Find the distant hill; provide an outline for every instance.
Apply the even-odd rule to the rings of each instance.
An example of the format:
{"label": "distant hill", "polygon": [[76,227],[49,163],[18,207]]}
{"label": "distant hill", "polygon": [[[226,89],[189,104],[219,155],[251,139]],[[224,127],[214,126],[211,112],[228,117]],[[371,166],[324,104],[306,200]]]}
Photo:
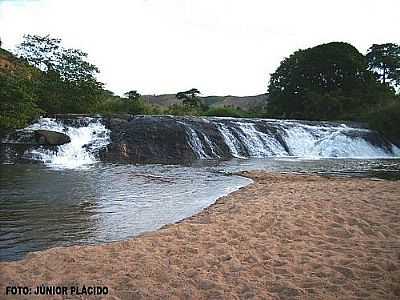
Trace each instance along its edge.
{"label": "distant hill", "polygon": [[[209,96],[199,97],[204,103],[211,107],[237,107],[246,110],[248,110],[255,107],[264,106],[268,100],[268,94],[259,94],[261,95],[249,96],[233,96],[229,95],[225,96]],[[142,98],[146,103],[165,108],[173,104],[181,103],[182,101],[176,98],[175,94],[164,94],[160,95],[142,95]]]}

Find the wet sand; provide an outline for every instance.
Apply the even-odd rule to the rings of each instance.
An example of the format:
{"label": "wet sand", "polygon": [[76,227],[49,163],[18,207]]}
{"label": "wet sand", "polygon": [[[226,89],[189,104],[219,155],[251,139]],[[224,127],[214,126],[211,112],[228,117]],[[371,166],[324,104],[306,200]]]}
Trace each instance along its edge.
{"label": "wet sand", "polygon": [[[261,172],[253,172],[243,174],[253,179],[254,183],[218,200],[215,204],[200,213],[177,224],[165,226],[160,230],[142,235],[134,239],[97,246],[77,246],[53,249],[31,254],[20,262],[0,263],[0,298],[13,299],[4,295],[6,285],[14,285],[34,287],[41,284],[65,286],[99,285],[109,287],[109,293],[106,299],[400,299],[400,182],[364,179],[328,178],[315,176],[274,174]],[[14,299],[25,299],[21,295]],[[66,299],[76,299],[73,295]]]}

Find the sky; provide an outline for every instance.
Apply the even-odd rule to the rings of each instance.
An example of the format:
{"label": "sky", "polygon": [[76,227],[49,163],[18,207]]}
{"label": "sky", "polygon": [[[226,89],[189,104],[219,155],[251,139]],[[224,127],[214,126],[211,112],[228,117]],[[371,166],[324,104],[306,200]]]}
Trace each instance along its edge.
{"label": "sky", "polygon": [[137,90],[142,94],[153,94],[174,93],[192,88],[198,88],[203,95],[254,95],[266,92],[269,78],[279,65],[283,58],[298,50],[333,41],[349,42],[364,54],[372,44],[391,42],[400,44],[399,0],[332,0],[328,1],[314,0],[281,0],[277,1],[257,0],[117,0],[110,1],[93,0],[0,0],[0,35],[5,49],[12,50],[21,42],[24,34],[50,35],[62,39],[65,47],[82,49],[89,54],[89,60],[100,68],[101,72],[98,77],[108,89],[120,95],[129,90]]}

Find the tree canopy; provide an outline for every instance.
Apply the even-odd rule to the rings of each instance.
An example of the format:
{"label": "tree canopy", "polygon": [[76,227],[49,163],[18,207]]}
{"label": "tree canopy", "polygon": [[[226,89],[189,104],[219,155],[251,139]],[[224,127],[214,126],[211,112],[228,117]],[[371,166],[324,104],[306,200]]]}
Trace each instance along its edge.
{"label": "tree canopy", "polygon": [[123,95],[126,97],[130,100],[134,100],[132,101],[138,100],[141,96],[141,94],[136,91],[138,90],[132,90],[127,92]]}
{"label": "tree canopy", "polygon": [[42,111],[37,105],[38,98],[35,94],[32,82],[23,74],[19,72],[8,73],[0,72],[0,118],[0,131],[6,129],[5,130],[18,128],[25,126],[30,121],[39,115]]}
{"label": "tree canopy", "polygon": [[81,50],[64,48],[61,44],[61,40],[50,36],[24,35],[24,41],[18,46],[19,56],[28,63],[42,71],[41,75],[36,81],[36,89],[39,100],[38,105],[45,111],[49,113],[68,113],[89,112],[91,107],[99,100],[103,90],[103,86],[95,77],[98,72],[97,67],[87,61],[87,54]]}
{"label": "tree canopy", "polygon": [[341,118],[347,113],[359,109],[359,107],[374,100],[370,95],[374,94],[372,90],[376,91],[380,89],[373,75],[369,70],[366,58],[354,47],[348,43],[338,42],[334,42],[303,50],[299,50],[283,60],[277,70],[272,74],[268,88],[270,95],[268,110],[273,116],[278,117],[308,119],[330,119]]}
{"label": "tree canopy", "polygon": [[374,44],[370,47],[366,56],[368,61],[368,65],[369,69],[375,73],[375,74],[384,84],[391,83],[396,86],[400,86],[400,46],[396,44],[390,43],[383,44]]}
{"label": "tree canopy", "polygon": [[176,94],[176,98],[183,101],[181,102],[185,105],[196,106],[200,106],[201,104],[200,100],[197,96],[201,93],[200,92],[198,89],[194,88],[191,89],[186,91],[179,92]]}

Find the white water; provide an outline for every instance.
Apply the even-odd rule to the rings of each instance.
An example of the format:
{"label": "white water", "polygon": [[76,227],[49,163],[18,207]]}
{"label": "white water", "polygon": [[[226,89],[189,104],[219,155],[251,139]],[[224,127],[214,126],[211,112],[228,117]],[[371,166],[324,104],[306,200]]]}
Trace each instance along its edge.
{"label": "white water", "polygon": [[[214,119],[210,122],[214,124],[222,137],[232,156],[238,158],[252,157],[255,158],[278,157],[285,157],[289,156],[315,159],[324,158],[388,158],[400,156],[400,149],[391,144],[392,151],[372,144],[365,138],[363,138],[363,134],[370,134],[371,130],[364,128],[357,128],[349,127],[343,124],[319,125],[309,125],[294,121],[289,121],[269,120],[273,126],[280,128],[281,138],[286,144],[286,148],[279,142],[275,136],[267,134],[257,129],[256,124],[259,120],[252,121],[227,118],[212,118]],[[197,154],[198,158],[209,158],[210,156],[204,150],[203,142],[192,133],[192,140],[191,144],[196,144],[192,148]],[[212,157],[216,158],[214,151]]]}
{"label": "white water", "polygon": [[275,156],[287,156],[288,154],[283,147],[278,141],[273,138],[262,132],[258,131],[253,123],[238,123],[239,127],[242,132],[235,130],[241,137],[248,152],[251,157],[259,158]]}
{"label": "white water", "polygon": [[[193,151],[199,159],[208,159],[213,158],[207,154],[206,153],[203,144],[195,130],[192,128],[187,124],[185,122],[177,121],[177,123],[184,125],[188,137],[188,141],[189,145]],[[212,147],[211,145],[211,149],[213,149]],[[205,137],[205,135],[202,136]]]}
{"label": "white water", "polygon": [[195,130],[190,127],[186,125],[187,129],[188,129],[189,143],[189,144],[196,155],[201,159],[207,159],[211,158],[210,156],[206,154],[203,144],[196,132]]}
{"label": "white water", "polygon": [[297,123],[288,125],[287,122],[284,126],[286,127],[284,139],[289,148],[292,155],[294,156],[308,158],[383,158],[400,156],[400,149],[392,144],[392,154],[384,149],[371,144],[366,140],[361,137],[350,137],[344,134],[352,132],[355,133],[369,132],[369,129],[347,127],[346,125],[326,127],[305,125]]}
{"label": "white water", "polygon": [[41,129],[56,131],[67,134],[70,138],[71,142],[57,147],[57,151],[56,152],[44,149],[37,149],[32,151],[33,156],[34,158],[43,162],[47,165],[57,168],[73,169],[87,166],[96,162],[96,153],[110,142],[109,131],[98,119],[86,118],[88,125],[79,127],[66,126],[54,119],[46,118],[42,118],[36,123],[28,127],[28,129],[36,130]]}
{"label": "white water", "polygon": [[[387,158],[400,157],[400,149],[393,145],[389,145],[390,150],[371,144],[368,137],[372,134],[368,129],[350,127],[343,124],[323,124],[309,125],[295,121],[267,120],[245,120],[228,118],[192,119],[191,122],[201,122],[194,127],[189,123],[176,118],[176,122],[184,126],[186,132],[188,144],[198,159],[213,159],[223,157],[225,153],[221,153],[221,141],[228,148],[231,156],[238,158],[295,157],[312,159],[327,158]],[[42,161],[47,165],[58,168],[78,168],[92,164],[97,161],[96,154],[110,142],[109,132],[99,119],[86,118],[84,124],[77,127],[65,125],[60,121],[54,119],[42,118],[39,122],[32,125],[27,129],[46,129],[65,133],[71,138],[71,142],[58,147],[56,152],[43,149],[38,149],[31,152],[33,158]],[[214,124],[215,131],[212,136],[206,136],[210,129],[209,124]],[[209,122],[207,131],[201,129],[205,122]]]}
{"label": "white water", "polygon": [[228,147],[232,156],[238,158],[244,158],[243,156],[239,154],[239,149],[238,151],[239,145],[238,147],[239,142],[237,139],[224,124],[220,123],[216,123],[217,127],[224,139],[225,143]]}
{"label": "white water", "polygon": [[211,141],[210,140],[206,135],[202,134],[204,139],[206,142],[211,151],[213,159],[214,158],[220,158],[220,155],[217,154],[215,150],[215,146],[213,142]]}

